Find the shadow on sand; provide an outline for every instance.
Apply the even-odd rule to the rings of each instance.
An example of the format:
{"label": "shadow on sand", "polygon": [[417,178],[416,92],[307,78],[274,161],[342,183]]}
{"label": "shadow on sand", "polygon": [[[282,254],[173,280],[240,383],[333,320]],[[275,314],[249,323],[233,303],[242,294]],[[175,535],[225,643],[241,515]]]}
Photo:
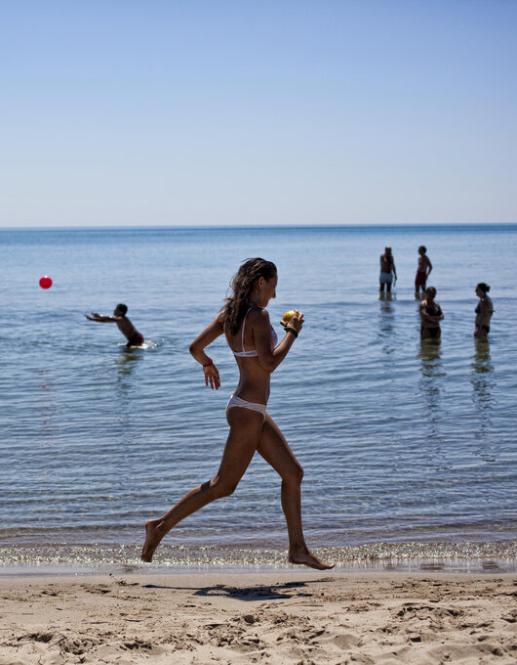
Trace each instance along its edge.
{"label": "shadow on sand", "polygon": [[[307,588],[312,584],[319,584],[323,582],[336,582],[332,577],[308,581],[296,581],[270,585],[259,585],[248,587],[237,587],[220,584],[198,588],[159,585],[153,584],[146,584],[141,586],[147,589],[165,589],[189,591],[190,589],[197,596],[220,596],[229,597],[244,601],[267,600],[292,599],[294,597],[312,597],[313,593]],[[288,593],[291,591],[295,591],[295,593]]]}

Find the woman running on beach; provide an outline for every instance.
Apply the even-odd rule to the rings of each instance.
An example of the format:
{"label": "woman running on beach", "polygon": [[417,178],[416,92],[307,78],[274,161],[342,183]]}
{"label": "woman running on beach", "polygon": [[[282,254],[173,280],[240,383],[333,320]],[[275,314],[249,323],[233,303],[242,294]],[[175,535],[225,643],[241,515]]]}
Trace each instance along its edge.
{"label": "woman running on beach", "polygon": [[281,502],[287,525],[289,541],[289,563],[306,565],[318,569],[326,569],[334,567],[324,563],[309,551],[304,539],[301,516],[301,485],[303,471],[282,433],[266,409],[270,391],[270,375],[284,359],[301,331],[304,321],[303,313],[294,317],[284,326],[285,336],[279,343],[272,327],[266,308],[270,299],[276,297],[277,271],[273,263],[260,258],[255,258],[244,261],[232,281],[233,294],[228,298],[222,310],[191,344],[190,353],[203,367],[205,384],[213,389],[220,388],[219,373],[211,358],[206,355],[205,348],[221,335],[225,335],[229,346],[234,354],[240,373],[239,383],[227,406],[226,414],[230,429],[219,470],[213,478],[190,491],[164,515],[146,523],[146,537],[141,556],[142,560],[150,562],[160,541],[178,522],[215,500],[232,494],[244,474],[256,451],[275,469],[282,479]]}

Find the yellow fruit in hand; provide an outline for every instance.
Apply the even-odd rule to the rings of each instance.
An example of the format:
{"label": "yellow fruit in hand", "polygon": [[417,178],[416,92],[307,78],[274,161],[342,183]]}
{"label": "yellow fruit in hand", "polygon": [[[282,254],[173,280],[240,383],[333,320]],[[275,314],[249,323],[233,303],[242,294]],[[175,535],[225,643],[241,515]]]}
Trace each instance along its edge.
{"label": "yellow fruit in hand", "polygon": [[282,322],[286,324],[290,322],[292,318],[296,317],[300,315],[300,312],[297,310],[289,310],[285,312],[284,313],[282,317]]}

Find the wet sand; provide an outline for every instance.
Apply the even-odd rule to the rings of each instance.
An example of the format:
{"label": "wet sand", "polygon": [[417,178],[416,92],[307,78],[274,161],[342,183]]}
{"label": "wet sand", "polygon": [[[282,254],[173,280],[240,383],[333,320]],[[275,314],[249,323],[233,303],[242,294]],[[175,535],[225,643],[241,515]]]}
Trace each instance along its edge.
{"label": "wet sand", "polygon": [[304,572],[247,573],[143,574],[51,577],[33,576],[0,578],[0,665],[59,665],[65,663],[143,663],[184,665],[237,664],[260,663],[304,665],[384,664],[412,663],[416,665],[453,663],[514,665],[517,661],[517,574],[477,575],[379,573],[359,574]]}

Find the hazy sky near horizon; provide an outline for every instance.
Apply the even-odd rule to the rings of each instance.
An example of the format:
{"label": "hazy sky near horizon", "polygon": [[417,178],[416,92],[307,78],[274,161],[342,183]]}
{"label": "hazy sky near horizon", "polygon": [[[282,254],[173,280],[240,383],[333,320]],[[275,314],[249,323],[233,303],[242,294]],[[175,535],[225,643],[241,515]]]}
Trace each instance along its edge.
{"label": "hazy sky near horizon", "polygon": [[21,0],[0,6],[0,147],[0,227],[24,226],[401,223],[468,222],[517,222],[517,2],[512,0],[285,0],[127,1],[35,2]]}

